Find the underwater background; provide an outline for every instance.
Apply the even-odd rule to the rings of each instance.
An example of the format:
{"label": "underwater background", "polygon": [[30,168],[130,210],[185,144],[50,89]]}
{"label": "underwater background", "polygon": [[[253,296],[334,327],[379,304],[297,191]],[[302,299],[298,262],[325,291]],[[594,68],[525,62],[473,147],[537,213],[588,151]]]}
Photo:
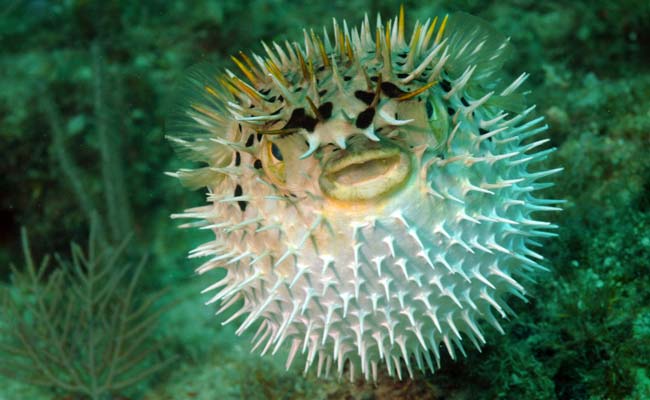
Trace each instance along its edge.
{"label": "underwater background", "polygon": [[[331,0],[326,2],[270,1],[94,1],[0,0],[0,389],[0,400],[29,399],[528,399],[650,399],[650,2],[642,0],[604,1],[395,1]],[[377,385],[303,376],[299,367],[284,371],[284,357],[250,355],[250,336],[235,337],[233,325],[224,326],[199,292],[216,278],[193,274],[200,261],[187,259],[187,251],[213,236],[210,232],[180,230],[168,215],[204,203],[202,191],[190,193],[163,172],[183,167],[164,137],[166,120],[178,99],[174,95],[188,68],[204,61],[232,69],[230,57],[240,50],[262,52],[261,40],[300,40],[303,27],[329,26],[333,17],[357,26],[365,13],[390,18],[405,4],[407,23],[460,10],[482,17],[512,40],[516,52],[505,68],[512,80],[524,70],[531,75],[525,85],[538,112],[547,118],[552,145],[558,148],[547,164],[566,168],[544,196],[567,199],[563,212],[547,215],[559,228],[559,238],[545,241],[544,253],[550,273],[539,273],[530,288],[529,304],[514,302],[518,318],[504,321],[505,336],[491,330],[483,352],[472,351],[456,362],[443,359],[443,368],[432,375],[419,374],[415,380],[380,379]]]}

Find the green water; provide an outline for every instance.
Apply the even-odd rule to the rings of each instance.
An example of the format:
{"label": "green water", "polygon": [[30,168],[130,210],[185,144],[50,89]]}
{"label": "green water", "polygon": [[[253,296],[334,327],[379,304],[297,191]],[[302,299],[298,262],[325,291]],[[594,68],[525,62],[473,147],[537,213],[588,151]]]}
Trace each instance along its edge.
{"label": "green water", "polygon": [[502,321],[505,335],[486,328],[487,342],[480,354],[469,344],[467,357],[454,361],[443,355],[441,370],[401,381],[381,376],[377,384],[303,376],[299,365],[284,371],[285,354],[267,355],[250,354],[250,334],[237,338],[231,325],[221,326],[227,316],[214,316],[215,308],[202,304],[210,298],[199,292],[220,278],[222,270],[203,277],[193,273],[201,261],[187,258],[187,251],[211,239],[209,231],[180,230],[169,215],[205,203],[204,191],[190,192],[164,173],[187,167],[165,138],[166,123],[179,97],[178,86],[191,66],[205,62],[234,70],[230,56],[241,50],[263,52],[260,40],[302,40],[302,28],[331,26],[332,16],[356,27],[366,13],[391,18],[399,12],[400,1],[333,1],[307,5],[296,1],[106,1],[0,0],[0,300],[0,400],[84,399],[650,399],[650,81],[650,3],[643,1],[536,2],[527,0],[405,2],[408,34],[414,21],[461,10],[481,17],[511,39],[515,50],[502,75],[511,81],[524,70],[531,74],[524,88],[550,126],[546,136],[557,150],[549,157],[548,165],[565,167],[544,197],[567,199],[562,211],[546,218],[560,226],[558,238],[543,242],[544,263],[550,270],[527,283],[529,303],[511,302],[518,317]]}

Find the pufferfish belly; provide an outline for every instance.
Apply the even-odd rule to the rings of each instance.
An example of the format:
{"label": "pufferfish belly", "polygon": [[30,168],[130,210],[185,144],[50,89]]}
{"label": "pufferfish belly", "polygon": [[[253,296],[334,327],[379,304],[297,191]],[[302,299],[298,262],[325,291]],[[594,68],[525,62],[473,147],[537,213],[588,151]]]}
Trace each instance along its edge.
{"label": "pufferfish belly", "polygon": [[538,239],[552,236],[555,225],[535,218],[537,212],[558,210],[559,200],[537,198],[533,193],[552,184],[540,180],[562,169],[531,170],[554,149],[545,147],[549,139],[536,139],[546,128],[542,118],[530,118],[534,107],[524,108],[524,97],[516,92],[527,74],[506,85],[498,75],[509,49],[507,41],[478,18],[463,14],[416,23],[410,41],[405,40],[403,9],[399,17],[371,29],[367,17],[358,30],[334,24],[332,38],[305,31],[304,44],[264,45],[268,57],[242,54],[234,60],[246,80],[229,71],[215,79],[211,72],[192,74],[186,99],[169,138],[185,156],[205,166],[172,174],[192,188],[208,187],[207,204],[173,217],[199,219],[186,225],[212,230],[216,238],[191,252],[191,257],[209,257],[197,270],[200,274],[223,267],[227,275],[204,291],[218,291],[207,303],[222,303],[219,312],[236,309],[224,322],[239,321],[238,334],[254,328],[253,349],[265,354],[288,350],[287,369],[299,355],[305,360],[305,372],[315,365],[318,376],[332,371],[376,380],[380,369],[401,379],[404,367],[411,378],[415,369],[440,369],[442,348],[454,359],[467,342],[479,349],[485,343],[484,324],[503,332],[498,320],[513,313],[505,301],[513,296],[525,299],[525,288],[517,281],[542,267]]}

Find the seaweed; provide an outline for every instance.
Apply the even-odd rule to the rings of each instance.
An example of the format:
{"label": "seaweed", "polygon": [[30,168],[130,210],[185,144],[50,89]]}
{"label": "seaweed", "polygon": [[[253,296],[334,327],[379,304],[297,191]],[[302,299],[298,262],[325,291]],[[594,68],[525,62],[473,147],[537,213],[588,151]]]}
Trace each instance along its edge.
{"label": "seaweed", "polygon": [[107,248],[98,241],[96,224],[92,224],[86,252],[76,243],[71,243],[70,260],[55,256],[58,265],[52,269],[49,254],[38,264],[33,260],[26,230],[21,231],[25,266],[21,269],[12,265],[14,289],[5,291],[2,304],[5,312],[0,322],[0,374],[34,385],[50,387],[65,393],[77,395],[94,400],[109,398],[116,393],[143,380],[167,366],[172,359],[163,360],[156,356],[157,347],[152,337],[158,318],[166,309],[155,305],[163,293],[159,292],[142,298],[138,296],[138,284],[140,275],[147,263],[146,255],[134,266],[120,264],[129,238],[124,239],[116,248]]}

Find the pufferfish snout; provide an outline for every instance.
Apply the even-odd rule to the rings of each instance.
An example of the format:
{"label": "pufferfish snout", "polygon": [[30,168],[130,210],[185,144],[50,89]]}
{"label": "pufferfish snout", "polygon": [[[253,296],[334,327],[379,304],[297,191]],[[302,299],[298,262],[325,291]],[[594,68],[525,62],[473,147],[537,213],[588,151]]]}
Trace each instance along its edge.
{"label": "pufferfish snout", "polygon": [[386,195],[401,184],[406,181],[411,171],[411,160],[407,152],[385,141],[385,143],[373,142],[364,138],[354,142],[345,150],[333,154],[331,158],[324,163],[319,180],[320,188],[324,195],[331,198],[344,201],[368,201]]}
{"label": "pufferfish snout", "polygon": [[557,226],[539,219],[539,212],[556,211],[561,201],[536,197],[535,192],[552,184],[542,180],[562,169],[541,169],[536,165],[553,151],[539,135],[547,129],[542,117],[531,117],[534,107],[525,107],[525,98],[517,90],[528,74],[506,83],[499,72],[510,51],[508,41],[481,20],[463,13],[417,23],[407,39],[403,10],[397,18],[371,26],[367,17],[358,29],[336,23],[321,36],[306,30],[301,42],[264,45],[266,56],[241,54],[234,61],[242,76],[227,70],[222,75],[210,70],[191,74],[179,115],[173,122],[169,138],[182,154],[201,166],[172,173],[190,188],[207,188],[207,204],[173,216],[198,220],[184,225],[214,231],[214,239],[193,250],[189,256],[208,258],[197,270],[201,274],[223,267],[225,277],[204,290],[214,293],[208,304],[221,303],[218,312],[235,309],[225,322],[239,321],[238,334],[254,329],[253,348],[264,354],[287,350],[287,369],[297,357],[303,359],[305,372],[315,365],[318,376],[336,373],[376,380],[380,369],[392,376],[414,375],[414,369],[439,369],[444,351],[453,359],[469,344],[479,349],[486,341],[486,324],[503,333],[499,320],[513,314],[506,301],[513,296],[526,300],[521,280],[540,268],[543,257],[534,250]]}

